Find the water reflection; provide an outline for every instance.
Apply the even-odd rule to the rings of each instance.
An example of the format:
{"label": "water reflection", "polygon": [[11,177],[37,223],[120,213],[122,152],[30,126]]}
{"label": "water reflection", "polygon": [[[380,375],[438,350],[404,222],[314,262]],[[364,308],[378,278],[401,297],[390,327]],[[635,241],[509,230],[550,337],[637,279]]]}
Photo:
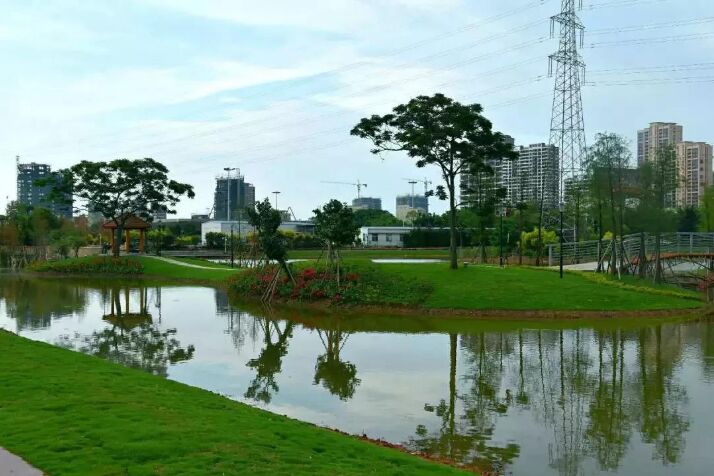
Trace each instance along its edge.
{"label": "water reflection", "polygon": [[308,421],[405,444],[409,448],[499,473],[568,475],[609,473],[630,474],[707,474],[714,461],[706,442],[714,430],[709,408],[714,396],[714,324],[710,321],[680,323],[620,321],[598,322],[591,327],[567,328],[573,324],[521,324],[510,322],[471,322],[421,318],[380,318],[365,316],[321,316],[316,312],[286,315],[232,306],[224,292],[202,288],[148,287],[141,283],[56,281],[0,278],[0,325],[20,333],[220,393]]}

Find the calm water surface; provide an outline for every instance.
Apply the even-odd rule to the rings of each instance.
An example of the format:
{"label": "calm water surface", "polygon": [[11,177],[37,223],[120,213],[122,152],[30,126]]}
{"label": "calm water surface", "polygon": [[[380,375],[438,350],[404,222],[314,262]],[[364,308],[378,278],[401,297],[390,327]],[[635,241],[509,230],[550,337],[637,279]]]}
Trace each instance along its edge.
{"label": "calm water surface", "polygon": [[463,462],[488,462],[504,474],[531,475],[621,474],[626,475],[712,475],[714,459],[714,321],[680,323],[612,321],[596,323],[594,327],[564,328],[555,323],[471,322],[415,318],[329,317],[299,314],[285,315],[231,305],[223,292],[201,287],[149,287],[135,283],[35,279],[0,275],[0,326],[24,336],[94,355],[226,395],[231,398],[314,423],[387,440]]}

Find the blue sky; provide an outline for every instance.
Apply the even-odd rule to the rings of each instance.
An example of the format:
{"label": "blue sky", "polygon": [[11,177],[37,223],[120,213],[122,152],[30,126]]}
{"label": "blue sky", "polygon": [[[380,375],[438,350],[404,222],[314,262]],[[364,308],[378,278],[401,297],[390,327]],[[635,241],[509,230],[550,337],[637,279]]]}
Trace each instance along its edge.
{"label": "blue sky", "polygon": [[[180,204],[179,216],[210,209],[215,176],[226,166],[238,167],[255,186],[260,199],[279,189],[281,205],[290,205],[299,217],[308,218],[312,209],[331,198],[349,201],[356,193],[351,188],[319,183],[325,181],[367,182],[367,195],[382,197],[385,208],[393,211],[395,195],[409,191],[406,179],[427,176],[438,181],[436,170],[416,169],[408,158],[398,156],[372,157],[367,143],[349,136],[349,130],[363,115],[382,113],[416,95],[440,91],[466,102],[480,102],[497,129],[514,136],[518,144],[548,141],[552,79],[547,77],[547,58],[558,46],[549,36],[548,18],[559,10],[559,0],[327,0],[304,2],[285,0],[246,1],[234,0],[19,1],[0,0],[1,119],[0,130],[0,207],[15,196],[14,157],[65,167],[78,161],[151,156],[167,165],[177,179],[195,184],[197,198]],[[588,141],[599,131],[619,132],[634,141],[636,130],[653,121],[675,121],[684,125],[685,139],[714,142],[711,114],[714,68],[714,3],[709,0],[585,0],[581,17],[587,28],[582,52],[589,69],[583,95]],[[431,199],[434,210],[444,210],[444,204]]]}

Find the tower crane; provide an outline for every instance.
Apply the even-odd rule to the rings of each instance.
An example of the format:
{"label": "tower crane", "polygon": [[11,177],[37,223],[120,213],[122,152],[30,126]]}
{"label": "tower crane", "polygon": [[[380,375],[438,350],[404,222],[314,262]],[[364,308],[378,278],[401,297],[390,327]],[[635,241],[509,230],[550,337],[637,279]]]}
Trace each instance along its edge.
{"label": "tower crane", "polygon": [[345,182],[331,181],[321,181],[321,183],[329,184],[348,185],[356,187],[357,191],[357,199],[361,198],[361,189],[363,188],[367,188],[367,184],[363,183],[359,180],[358,179],[356,183]]}
{"label": "tower crane", "polygon": [[412,195],[414,195],[414,185],[417,183],[422,183],[424,186],[424,195],[427,196],[428,194],[428,188],[433,182],[425,178],[421,180],[417,179],[408,179],[406,178],[402,180],[404,180],[409,182],[412,186]]}

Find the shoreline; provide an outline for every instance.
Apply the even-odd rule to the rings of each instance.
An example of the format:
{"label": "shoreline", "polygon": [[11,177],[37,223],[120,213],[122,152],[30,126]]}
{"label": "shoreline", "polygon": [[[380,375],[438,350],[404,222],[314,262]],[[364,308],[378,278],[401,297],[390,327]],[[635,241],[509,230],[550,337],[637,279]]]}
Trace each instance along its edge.
{"label": "shoreline", "polygon": [[352,315],[356,314],[376,316],[452,318],[466,321],[487,320],[554,320],[573,321],[589,319],[604,320],[619,318],[636,319],[678,317],[714,317],[714,305],[690,298],[680,298],[692,301],[692,307],[668,309],[634,310],[520,309],[484,309],[434,308],[414,306],[354,304],[335,305],[326,301],[296,301],[276,299],[266,305],[254,297],[231,293],[228,279],[213,280],[185,278],[146,274],[70,274],[51,272],[20,271],[11,275],[45,278],[76,279],[96,279],[138,281],[148,281],[154,283],[170,285],[192,285],[209,287],[226,291],[230,298],[237,298],[249,305],[279,309],[283,311],[319,311],[326,314]]}

